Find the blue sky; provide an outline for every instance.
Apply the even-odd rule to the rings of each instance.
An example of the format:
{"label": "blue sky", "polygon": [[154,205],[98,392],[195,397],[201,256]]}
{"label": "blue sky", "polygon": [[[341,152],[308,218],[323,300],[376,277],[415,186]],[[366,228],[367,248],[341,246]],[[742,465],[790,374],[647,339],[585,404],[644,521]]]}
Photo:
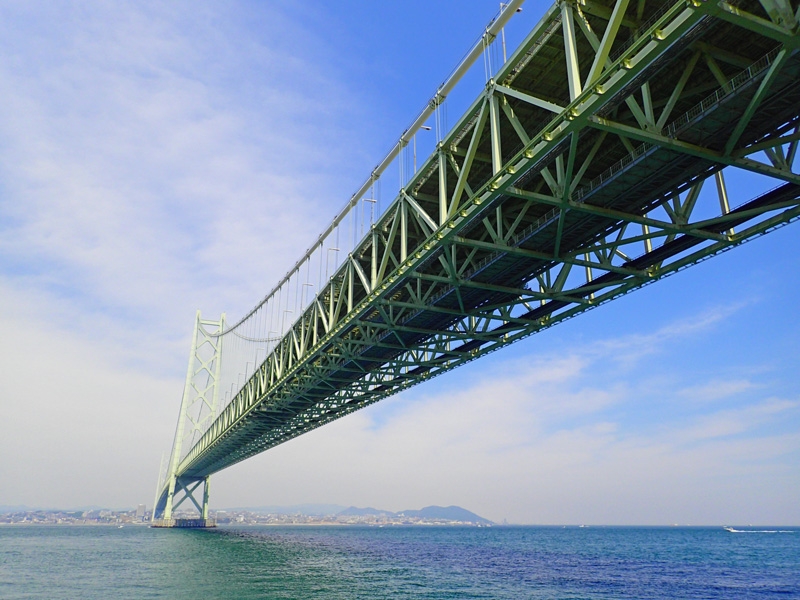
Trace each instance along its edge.
{"label": "blue sky", "polygon": [[[0,240],[0,311],[4,372],[0,385],[4,417],[0,423],[0,505],[122,507],[151,502],[159,458],[170,446],[180,401],[194,311],[237,318],[263,296],[312,242],[430,97],[498,9],[494,1],[442,2],[259,2],[138,4],[10,2],[0,9]],[[217,507],[318,502],[400,509],[457,503],[491,519],[522,523],[800,523],[800,403],[797,304],[800,242],[796,225],[788,227],[245,462],[213,477],[212,504]],[[509,51],[549,4],[530,0],[507,28]],[[735,205],[753,195],[757,185],[745,177],[737,180]],[[458,96],[447,113],[451,124],[458,118]],[[468,80],[462,103],[479,92]]]}

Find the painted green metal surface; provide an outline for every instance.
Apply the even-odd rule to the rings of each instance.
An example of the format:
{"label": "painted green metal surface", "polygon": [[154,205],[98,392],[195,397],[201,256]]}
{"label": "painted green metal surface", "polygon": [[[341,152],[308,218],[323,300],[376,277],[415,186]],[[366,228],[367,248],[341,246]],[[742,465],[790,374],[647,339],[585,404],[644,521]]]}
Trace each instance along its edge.
{"label": "painted green metal surface", "polygon": [[[461,365],[793,221],[800,216],[800,175],[792,170],[800,137],[800,66],[797,3],[786,0],[738,1],[565,0],[554,5],[502,68],[330,278],[308,301],[285,333],[269,343],[270,352],[186,452],[178,452],[171,480],[193,482],[374,402]],[[773,189],[754,198],[737,198],[726,187],[722,169],[741,169],[772,182]],[[167,481],[160,506],[172,494]]]}

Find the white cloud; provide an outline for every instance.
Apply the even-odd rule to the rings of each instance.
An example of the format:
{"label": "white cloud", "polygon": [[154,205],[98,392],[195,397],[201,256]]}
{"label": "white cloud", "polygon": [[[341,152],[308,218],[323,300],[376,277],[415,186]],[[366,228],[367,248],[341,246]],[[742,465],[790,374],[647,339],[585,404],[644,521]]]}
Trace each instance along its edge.
{"label": "white cloud", "polygon": [[761,425],[775,420],[779,415],[795,411],[800,407],[800,402],[770,398],[765,400],[755,402],[741,408],[726,410],[719,410],[713,413],[695,417],[694,423],[687,425],[673,438],[676,442],[685,444],[715,438],[734,436],[756,429]]}
{"label": "white cloud", "polygon": [[[360,130],[345,122],[353,115],[352,92],[325,70],[318,41],[303,47],[270,45],[270,39],[228,34],[232,17],[213,13],[211,6],[97,5],[42,11],[43,6],[6,6],[2,29],[6,59],[0,62],[0,84],[6,92],[0,111],[0,166],[5,193],[0,203],[0,256],[9,267],[4,274],[73,309],[76,330],[89,328],[104,317],[157,345],[170,337],[186,334],[194,309],[201,305],[207,315],[245,312],[302,252],[346,199],[340,188],[353,180],[349,174],[336,174],[344,159],[330,149],[333,143],[351,143]],[[309,35],[274,8],[259,7],[258,11],[297,44]]]}

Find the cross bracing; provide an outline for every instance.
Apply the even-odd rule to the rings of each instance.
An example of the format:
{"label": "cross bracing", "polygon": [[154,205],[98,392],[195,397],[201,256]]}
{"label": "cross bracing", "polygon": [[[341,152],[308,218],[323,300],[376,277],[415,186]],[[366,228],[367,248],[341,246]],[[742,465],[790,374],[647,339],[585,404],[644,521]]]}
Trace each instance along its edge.
{"label": "cross bracing", "polygon": [[[785,0],[739,1],[567,0],[554,4],[530,34],[357,244],[305,302],[281,335],[272,338],[258,364],[176,466],[175,477],[195,481],[385,397],[482,356],[795,220],[800,214],[800,175],[795,168],[800,132],[799,2]],[[738,197],[729,191],[724,177],[732,168],[749,172],[764,191],[754,197]]]}

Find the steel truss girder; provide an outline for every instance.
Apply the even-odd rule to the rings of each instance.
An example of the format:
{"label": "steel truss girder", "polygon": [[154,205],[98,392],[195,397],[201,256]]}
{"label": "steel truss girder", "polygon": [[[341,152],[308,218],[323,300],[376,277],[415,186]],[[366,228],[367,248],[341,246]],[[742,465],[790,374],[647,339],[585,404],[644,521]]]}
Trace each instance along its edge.
{"label": "steel truss girder", "polygon": [[[729,249],[798,218],[800,177],[792,168],[796,151],[800,71],[797,29],[788,29],[784,2],[765,9],[760,2],[744,0],[734,7],[724,2],[675,1],[652,3],[596,1],[564,2],[546,16],[453,129],[263,363],[181,462],[176,473],[194,477],[209,474],[339,417]],[[722,168],[743,168],[784,185],[731,211]],[[736,39],[745,30],[751,44],[734,49],[719,46],[725,39]],[[700,218],[699,204],[718,202],[718,216]],[[715,179],[718,198],[700,193],[709,177]],[[766,151],[770,165],[751,155]]]}

